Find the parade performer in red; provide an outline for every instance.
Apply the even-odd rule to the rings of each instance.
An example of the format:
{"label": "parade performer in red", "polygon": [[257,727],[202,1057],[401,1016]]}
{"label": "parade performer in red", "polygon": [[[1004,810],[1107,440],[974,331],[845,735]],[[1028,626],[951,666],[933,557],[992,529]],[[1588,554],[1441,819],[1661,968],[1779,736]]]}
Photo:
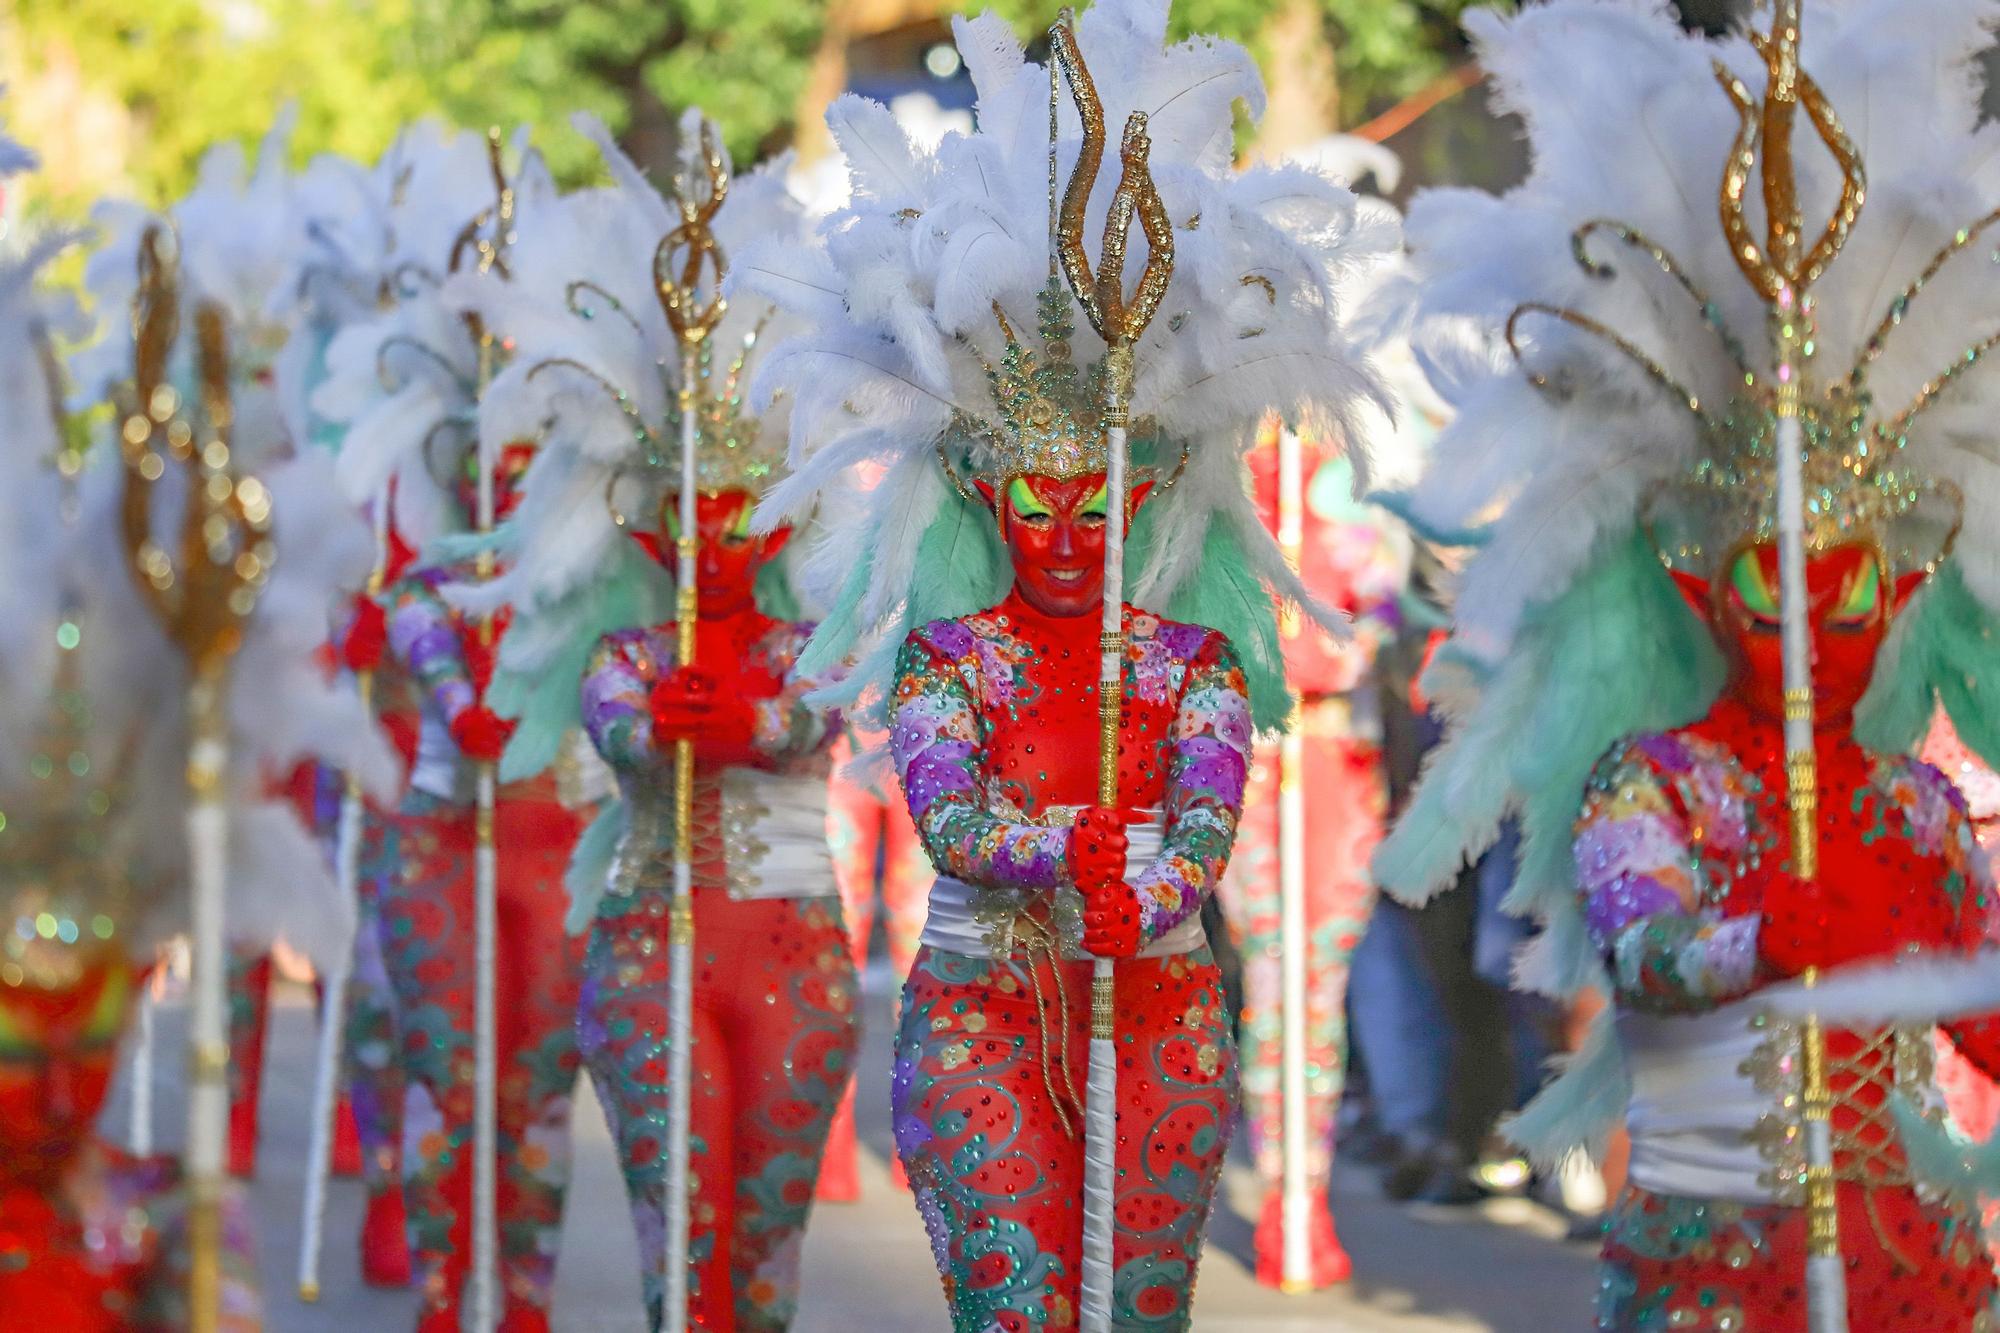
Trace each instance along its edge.
{"label": "parade performer in red", "polygon": [[[1262,104],[1254,66],[1239,48],[1208,40],[1167,47],[1164,6],[1106,2],[1060,33],[1068,94],[992,15],[955,29],[978,93],[978,131],[920,150],[881,107],[850,96],[828,114],[854,175],[855,203],[826,224],[826,259],[759,251],[743,271],[813,325],[772,355],[763,384],[791,399],[800,471],[767,499],[759,522],[785,523],[865,458],[888,465],[865,504],[828,505],[831,614],[807,651],[806,667],[864,652],[848,684],[823,696],[887,713],[892,753],[917,830],[939,875],[903,1002],[892,1090],[895,1134],[958,1331],[1187,1326],[1200,1244],[1233,1114],[1235,1059],[1222,988],[1198,916],[1231,856],[1256,724],[1281,724],[1288,707],[1272,595],[1301,593],[1243,491],[1242,456],[1263,417],[1337,413],[1367,382],[1338,327],[1332,273],[1373,253],[1350,194],[1304,169],[1230,174],[1230,106]],[[1086,1124],[1116,1110],[1107,1282],[1096,1288],[1086,1224]],[[1114,958],[1115,1103],[1085,1095],[1094,956]],[[1096,283],[1079,303],[1065,284],[1093,264],[1081,244],[1093,187],[1117,191]],[[1123,701],[1108,725],[1099,720],[1107,643]],[[1130,570],[1136,594],[1107,617],[1109,574]],[[1104,164],[1106,125],[1127,123],[1121,160]],[[1100,799],[1106,738],[1119,797]],[[1137,520],[1122,562],[1115,559],[1128,515]],[[1139,475],[1123,486],[1127,440]]]}
{"label": "parade performer in red", "polygon": [[[1287,752],[1281,744],[1261,744],[1253,758],[1236,852],[1219,888],[1233,939],[1245,963],[1241,1058],[1246,1120],[1265,1193],[1255,1232],[1256,1276],[1266,1286],[1323,1288],[1352,1274],[1328,1204],[1335,1129],[1346,1065],[1347,964],[1366,929],[1375,891],[1367,864],[1384,831],[1387,791],[1381,751],[1380,706],[1370,674],[1377,647],[1397,631],[1412,549],[1408,535],[1388,513],[1352,500],[1352,472],[1345,459],[1306,441],[1284,441],[1273,429],[1250,456],[1265,526],[1284,539],[1281,450],[1299,449],[1300,494],[1296,497],[1300,575],[1308,588],[1354,619],[1353,636],[1336,643],[1301,626],[1284,637],[1288,676],[1301,696],[1294,745],[1300,772],[1280,775]],[[1302,1054],[1305,1116],[1303,1180],[1310,1203],[1304,1273],[1285,1274],[1285,1084],[1283,974],[1286,948],[1302,949],[1306,997]],[[1298,783],[1304,938],[1285,939],[1282,781]]]}
{"label": "parade performer in red", "polygon": [[[463,346],[427,296],[468,248],[464,210],[490,188],[489,153],[482,136],[417,125],[403,132],[371,170],[337,157],[317,157],[299,178],[300,211],[304,219],[297,286],[311,318],[283,361],[296,400],[288,416],[298,434],[335,449],[342,494],[376,526],[379,586],[393,586],[411,571],[417,547],[455,528],[468,489],[439,482],[449,462],[439,454],[467,428],[452,419],[470,409],[460,382],[424,357],[423,346]],[[402,1286],[412,1279],[403,1186],[405,1081],[396,995],[386,958],[382,906],[402,871],[402,826],[395,807],[369,804],[362,811],[355,891],[358,911],[355,954],[347,983],[341,1066],[362,1154],[367,1200],[359,1243],[363,1279],[374,1285]],[[424,691],[389,653],[389,615],[379,600],[363,596],[340,636],[340,663],[354,679],[368,678],[373,712],[400,749],[407,774],[418,767]],[[319,1268],[316,1253],[301,1267],[302,1275]],[[384,366],[393,371],[392,388],[382,384]],[[384,297],[402,298],[385,312]]]}
{"label": "parade performer in red", "polygon": [[1770,31],[1710,41],[1686,36],[1667,13],[1564,2],[1470,21],[1482,58],[1532,127],[1537,170],[1501,200],[1462,191],[1417,199],[1409,223],[1428,317],[1474,322],[1511,347],[1518,369],[1450,342],[1432,357],[1461,411],[1413,498],[1416,517],[1445,529],[1488,524],[1457,593],[1454,632],[1430,677],[1456,725],[1377,865],[1388,888],[1421,895],[1519,812],[1526,838],[1514,905],[1546,922],[1521,979],[1558,995],[1603,983],[1617,1012],[1510,1132],[1551,1161],[1622,1114],[1631,1137],[1630,1185],[1609,1216],[1596,1318],[1601,1329],[1980,1331],[1992,1327],[1993,1276],[1974,1208],[1991,1183],[1930,1123],[1932,1027],[1988,1074],[2000,1067],[2000,1032],[1941,960],[1857,981],[1866,960],[1966,956],[1990,943],[1995,892],[1963,798],[1944,774],[1913,757],[1941,703],[1977,754],[2000,755],[1992,709],[1996,609],[1991,348],[1996,278],[1974,242],[1994,219],[1977,107],[1994,6],[1814,7],[1780,3]]}
{"label": "parade performer in red", "polygon": [[[393,481],[397,529],[412,539],[428,534],[423,558],[383,595],[388,658],[422,695],[417,754],[395,828],[399,866],[379,895],[382,956],[394,990],[406,1096],[403,1121],[404,1196],[416,1280],[424,1295],[419,1328],[456,1328],[473,1254],[475,1077],[475,879],[480,840],[475,802],[475,767],[498,761],[512,729],[495,714],[487,694],[506,616],[468,616],[448,604],[441,591],[455,581],[480,577],[476,561],[448,540],[476,524],[482,466],[491,468],[495,515],[510,515],[534,449],[511,440],[473,448],[473,415],[481,394],[482,354],[478,340],[442,297],[446,277],[498,247],[484,226],[462,226],[437,267],[407,273],[396,305],[377,319],[344,331],[328,351],[335,384],[345,384],[352,486]],[[573,1026],[581,952],[562,947],[563,873],[582,825],[580,793],[568,790],[553,756],[533,771],[503,775],[495,807],[497,1198],[499,1272],[506,1330],[546,1329],[569,1162],[569,1111],[579,1065]],[[532,155],[508,189],[519,223],[563,206]],[[466,218],[481,211],[483,188],[458,200]],[[332,387],[318,400],[329,407],[344,396]]]}
{"label": "parade performer in red", "polygon": [[[711,125],[689,112],[673,200],[663,199],[595,121],[578,121],[599,145],[616,182],[549,227],[524,226],[513,280],[459,283],[455,297],[514,345],[514,362],[491,388],[482,430],[543,429],[519,514],[498,536],[512,573],[463,599],[504,598],[515,614],[495,698],[522,721],[509,763],[580,721],[618,780],[619,798],[591,829],[572,869],[572,929],[589,936],[577,1032],[619,1151],[638,1236],[650,1325],[717,1333],[777,1333],[796,1313],[802,1241],[829,1122],[851,1075],[857,993],[826,840],[828,753],[840,721],[805,709],[797,658],[812,626],[800,622],[784,558],[790,532],[751,535],[750,511],[782,469],[786,418],[744,409],[744,379],[765,338],[782,331],[768,303],[747,295],[722,303],[713,286],[753,236],[810,245],[799,206],[784,191],[785,159],[733,182]],[[690,780],[685,825],[676,802],[681,779]]]}

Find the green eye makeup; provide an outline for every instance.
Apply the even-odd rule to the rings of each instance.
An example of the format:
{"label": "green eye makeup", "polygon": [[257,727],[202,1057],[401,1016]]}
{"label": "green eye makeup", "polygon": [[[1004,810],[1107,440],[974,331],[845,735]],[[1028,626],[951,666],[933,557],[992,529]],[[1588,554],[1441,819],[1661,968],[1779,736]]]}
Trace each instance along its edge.
{"label": "green eye makeup", "polygon": [[1732,589],[1746,612],[1759,619],[1775,619],[1781,614],[1778,601],[1766,578],[1762,563],[1755,551],[1747,551],[1738,557],[1731,574]]}
{"label": "green eye makeup", "polygon": [[1017,517],[1025,519],[1043,519],[1051,517],[1052,513],[1035,495],[1024,479],[1016,478],[1008,487],[1008,503]]}

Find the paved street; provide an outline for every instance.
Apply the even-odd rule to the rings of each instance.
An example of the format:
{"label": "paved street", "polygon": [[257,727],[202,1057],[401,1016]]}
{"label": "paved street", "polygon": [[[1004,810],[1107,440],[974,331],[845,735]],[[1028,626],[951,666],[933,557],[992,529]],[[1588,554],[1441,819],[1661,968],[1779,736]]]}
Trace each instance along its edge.
{"label": "paved street", "polygon": [[[1195,1327],[1203,1333],[1550,1333],[1587,1328],[1592,1286],[1588,1252],[1556,1239],[1551,1217],[1517,1200],[1492,1201],[1478,1209],[1413,1212],[1383,1203],[1363,1174],[1345,1172],[1337,1183],[1336,1210],[1359,1277],[1343,1291],[1290,1299],[1258,1287],[1250,1277],[1250,1235],[1258,1190],[1245,1163],[1230,1166],[1227,1200],[1215,1219],[1197,1301]],[[869,1034],[862,1067],[863,1203],[818,1210],[807,1244],[803,1306],[795,1333],[940,1333],[945,1321],[926,1242],[913,1209],[891,1187],[883,1165],[887,1151],[887,978],[869,978]],[[253,1192],[272,1329],[281,1333],[400,1333],[411,1324],[411,1296],[367,1290],[359,1284],[355,1248],[362,1192],[355,1181],[336,1181],[332,1191],[321,1302],[307,1307],[293,1299],[310,1085],[310,1014],[295,994],[275,1011],[263,1117],[264,1150]],[[597,1106],[586,1090],[577,1112],[576,1175],[566,1219],[555,1312],[561,1333],[622,1333],[640,1329],[636,1253],[609,1140]],[[159,1122],[164,1143],[179,1134],[178,1059],[178,1014],[161,1015]],[[106,1130],[122,1140],[126,1123],[121,1099],[108,1112]]]}

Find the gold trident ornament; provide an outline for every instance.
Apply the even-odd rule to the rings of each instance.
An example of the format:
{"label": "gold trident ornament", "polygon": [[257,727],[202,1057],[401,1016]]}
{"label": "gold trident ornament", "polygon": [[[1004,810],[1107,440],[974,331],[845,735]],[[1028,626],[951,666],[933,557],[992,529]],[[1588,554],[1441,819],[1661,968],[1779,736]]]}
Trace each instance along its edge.
{"label": "gold trident ornament", "polygon": [[[1108,210],[1099,261],[1094,270],[1081,238],[1106,139],[1102,103],[1078,48],[1071,15],[1067,11],[1051,30],[1051,185],[1056,151],[1055,80],[1066,79],[1082,124],[1083,144],[1058,210],[1052,241],[1067,281],[1095,330],[1107,345],[1104,416],[1108,494],[1099,688],[1099,806],[1119,808],[1119,734],[1123,688],[1123,551],[1128,513],[1128,403],[1134,379],[1134,348],[1165,297],[1174,264],[1172,225],[1149,171],[1150,140],[1144,111],[1128,115],[1121,143],[1121,174]],[[1079,1316],[1081,1333],[1110,1333],[1113,1281],[1116,1083],[1114,962],[1107,957],[1093,962],[1091,1032],[1085,1116],[1083,1249]],[[1129,239],[1136,218],[1147,242],[1147,257],[1133,297],[1126,299],[1124,277]]]}
{"label": "gold trident ornament", "polygon": [[[191,418],[167,376],[179,326],[177,254],[173,233],[155,224],[142,236],[135,310],[135,373],[129,390],[120,396],[120,442],[127,477],[121,503],[122,536],[144,598],[192,669],[189,703],[192,736],[186,774],[192,798],[188,819],[193,979],[189,1047],[190,1327],[197,1333],[213,1333],[220,1319],[221,1203],[228,1058],[224,980],[224,899],[226,894],[228,729],[224,692],[229,666],[274,560],[269,493],[257,479],[238,475],[231,456],[232,409],[224,316],[217,306],[204,302],[195,312],[199,412]],[[155,499],[171,465],[186,479],[179,530],[169,541],[155,535]]]}
{"label": "gold trident ornament", "polygon": [[[727,198],[730,176],[712,122],[699,116],[690,127],[696,143],[683,146],[684,160],[696,159],[676,174],[673,186],[682,221],[660,241],[652,260],[652,275],[662,308],[682,351],[678,400],[681,440],[676,572],[677,666],[691,667],[696,659],[698,609],[696,507],[700,437],[696,390],[703,346],[728,309],[722,290],[726,260],[711,225]],[[682,1333],[687,1327],[689,1245],[690,1113],[693,977],[693,817],[695,754],[692,738],[682,737],[675,744],[674,882],[669,927],[669,1141],[666,1167],[665,1326],[669,1333]]]}
{"label": "gold trident ornament", "polygon": [[[1102,102],[1076,44],[1072,16],[1066,12],[1050,32],[1052,60],[1069,87],[1083,127],[1082,147],[1063,195],[1056,228],[1056,248],[1065,276],[1092,326],[1110,348],[1107,423],[1118,428],[1125,424],[1133,370],[1133,347],[1153,318],[1168,289],[1174,262],[1173,227],[1149,172],[1148,114],[1135,110],[1128,116],[1121,141],[1121,174],[1107,214],[1099,264],[1095,272],[1081,237],[1106,142]],[[1130,229],[1136,216],[1149,249],[1134,296],[1128,302],[1123,287]]]}

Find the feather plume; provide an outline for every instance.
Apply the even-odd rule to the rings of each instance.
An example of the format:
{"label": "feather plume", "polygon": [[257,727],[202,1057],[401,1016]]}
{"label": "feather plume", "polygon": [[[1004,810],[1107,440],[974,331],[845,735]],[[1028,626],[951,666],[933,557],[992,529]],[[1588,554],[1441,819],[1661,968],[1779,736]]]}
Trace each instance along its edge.
{"label": "feather plume", "polygon": [[[936,614],[967,615],[1005,594],[1007,572],[985,515],[979,546],[954,544],[980,508],[955,494],[935,455],[941,445],[967,463],[955,422],[995,416],[986,368],[1005,352],[996,307],[1024,337],[1035,328],[1038,295],[1051,277],[1050,78],[997,19],[955,20],[954,34],[977,93],[977,129],[928,144],[881,107],[850,96],[834,103],[827,120],[847,157],[853,198],[820,226],[826,255],[809,269],[776,256],[745,269],[741,281],[789,309],[804,327],[766,359],[753,391],[793,401],[792,478],[765,499],[757,523],[769,527],[794,519],[865,461],[882,474],[863,496],[823,510],[829,531],[808,567],[842,574],[828,585],[833,608],[808,654],[817,663],[859,650],[861,666],[825,700],[880,699],[902,634]],[[1233,172],[1233,108],[1261,112],[1264,97],[1254,64],[1239,46],[1202,37],[1169,45],[1165,0],[1103,0],[1080,18],[1076,34],[1086,65],[1100,72],[1105,118],[1114,136],[1132,111],[1147,113],[1151,172],[1173,226],[1177,261],[1163,306],[1137,345],[1131,417],[1156,423],[1166,442],[1150,461],[1163,477],[1188,441],[1191,465],[1142,511],[1152,536],[1127,552],[1134,601],[1167,616],[1177,606],[1228,616],[1252,665],[1275,656],[1274,599],[1294,600],[1336,624],[1293,577],[1245,496],[1241,457],[1267,413],[1359,438],[1353,408],[1381,390],[1342,318],[1348,284],[1393,249],[1397,231],[1328,177],[1298,164]],[[1081,148],[1082,124],[1066,97],[1057,105],[1057,176],[1066,180]],[[1116,150],[1105,153],[1084,234],[1099,236],[1121,166]],[[1106,347],[1078,313],[1070,347],[1080,364],[1102,358]],[[933,557],[942,545],[973,564],[962,580]],[[1135,231],[1129,265],[1136,274],[1146,244]],[[1220,560],[1231,567],[1212,588],[1201,586]],[[1282,687],[1259,713],[1282,716]]]}

